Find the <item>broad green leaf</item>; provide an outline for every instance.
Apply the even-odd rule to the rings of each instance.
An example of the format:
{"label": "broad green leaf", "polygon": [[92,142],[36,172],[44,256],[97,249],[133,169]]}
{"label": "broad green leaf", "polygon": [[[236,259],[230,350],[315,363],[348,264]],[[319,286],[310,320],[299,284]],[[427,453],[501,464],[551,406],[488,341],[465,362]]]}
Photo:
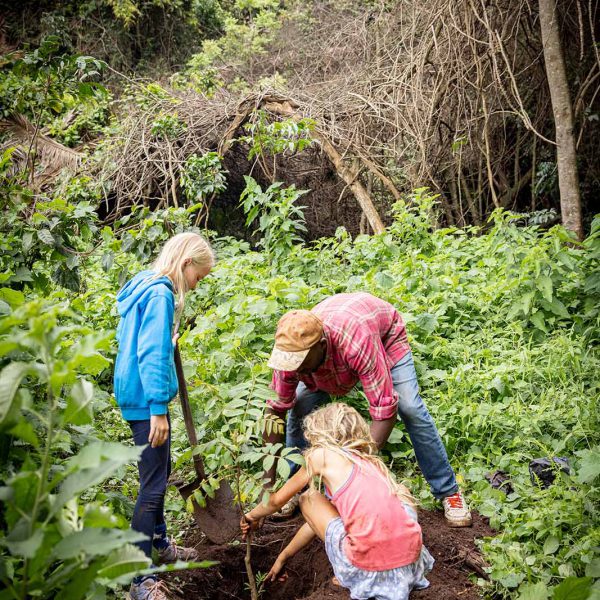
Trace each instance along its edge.
{"label": "broad green leaf", "polygon": [[427,334],[431,334],[435,329],[438,323],[438,319],[436,315],[428,313],[421,313],[415,320],[416,325],[420,328]]}
{"label": "broad green leaf", "polygon": [[87,446],[75,457],[68,462],[69,470],[76,470],[63,481],[51,511],[56,512],[69,500],[91,486],[99,484],[123,465],[137,459],[143,450],[141,446],[129,447],[116,443],[97,442]]}
{"label": "broad green leaf", "polygon": [[539,329],[544,332],[548,332],[545,325],[545,321],[543,313],[540,311],[536,311],[530,318],[532,323]]}
{"label": "broad green leaf", "polygon": [[553,600],[587,600],[590,592],[592,580],[589,578],[567,577],[564,581],[554,588],[552,596]]}
{"label": "broad green leaf", "polygon": [[560,544],[559,540],[556,536],[552,536],[547,537],[545,541],[543,546],[543,550],[544,554],[549,555],[554,554],[558,549]]}
{"label": "broad green leaf", "polygon": [[13,351],[18,348],[19,348],[19,344],[15,341],[11,341],[3,340],[4,341],[0,341],[0,356],[3,356]]}
{"label": "broad green leaf", "polygon": [[102,460],[108,460],[124,464],[137,461],[144,447],[126,446],[117,442],[94,442],[84,447],[79,453],[68,461],[68,469],[80,468],[83,469],[98,466]]}
{"label": "broad green leaf", "polygon": [[567,253],[561,251],[556,254],[556,258],[565,266],[570,270],[574,270],[576,267],[575,263]]}
{"label": "broad green leaf", "polygon": [[518,586],[522,582],[524,578],[524,574],[520,573],[513,572],[507,574],[499,579],[499,582],[504,586],[508,588],[514,588]]}
{"label": "broad green leaf", "polygon": [[101,261],[102,267],[106,272],[110,271],[114,263],[114,253],[110,251],[104,254]]}
{"label": "broad green leaf", "polygon": [[45,229],[41,229],[37,231],[38,238],[45,244],[51,246],[55,246],[56,242],[52,234],[49,230]]}
{"label": "broad green leaf", "polygon": [[305,461],[303,455],[296,452],[290,454],[286,456],[286,460],[288,460],[292,462],[301,466],[305,466]]}
{"label": "broad green leaf", "polygon": [[25,303],[25,296],[22,292],[8,288],[0,288],[0,298],[10,305],[13,309],[18,307]]}
{"label": "broad green leaf", "polygon": [[[176,563],[168,564],[157,567],[152,567],[138,571],[136,575],[147,575],[178,571],[191,569],[208,568],[219,564],[219,561],[208,561],[192,562],[186,563],[178,560]],[[133,574],[130,572],[120,577],[113,578],[112,582],[124,585],[130,582]],[[99,579],[102,582],[107,580]]]}
{"label": "broad green leaf", "polygon": [[6,538],[0,541],[1,544],[6,546],[12,555],[30,559],[34,557],[42,544],[44,537],[44,530],[40,528],[35,531],[30,537],[22,540],[18,540],[10,539],[14,531]]}
{"label": "broad green leaf", "polygon": [[26,232],[23,234],[22,241],[22,248],[24,253],[30,252],[29,251],[33,244],[33,233],[31,232]]}
{"label": "broad green leaf", "polygon": [[582,483],[590,483],[596,479],[600,474],[600,447],[596,446],[590,450],[584,450],[577,453],[581,458],[577,479]]}
{"label": "broad green leaf", "polygon": [[84,598],[90,600],[89,589],[96,578],[97,574],[103,563],[103,559],[99,558],[91,562],[88,566],[78,570],[73,574],[70,575],[67,585],[60,591],[60,600],[80,600]]}
{"label": "broad green leaf", "polygon": [[28,421],[21,419],[14,427],[9,430],[10,434],[28,443],[37,448],[39,445],[39,440],[35,430],[32,424]]}
{"label": "broad green leaf", "polygon": [[591,562],[586,565],[585,573],[586,577],[600,578],[600,557],[595,557]]}
{"label": "broad green leaf", "polygon": [[79,425],[91,423],[93,415],[91,403],[94,397],[94,385],[90,382],[84,379],[80,379],[72,386],[64,416],[65,422]]}
{"label": "broad green leaf", "polygon": [[399,428],[395,427],[392,431],[388,439],[388,442],[393,444],[397,444],[403,442],[405,439],[405,434],[403,430]]}
{"label": "broad green leaf", "polygon": [[0,423],[5,419],[10,409],[16,393],[20,385],[22,380],[31,370],[31,364],[23,362],[13,362],[3,368],[0,374]]}
{"label": "broad green leaf", "polygon": [[6,579],[7,580],[12,581],[14,574],[14,559],[6,556],[0,556],[0,580]]}
{"label": "broad green leaf", "polygon": [[263,461],[263,469],[264,471],[268,471],[273,465],[275,460],[275,456],[273,455],[267,455]]}
{"label": "broad green leaf", "polygon": [[135,572],[148,567],[151,562],[139,548],[130,544],[127,544],[112,551],[107,558],[103,566],[98,572],[98,577],[105,578],[112,580],[129,573]]}
{"label": "broad green leaf", "polygon": [[98,556],[105,555],[114,550],[123,546],[123,545],[142,541],[146,539],[145,535],[130,529],[125,530],[98,528],[85,528],[69,535],[61,540],[51,551],[53,556],[60,560],[65,560],[73,558],[81,554],[89,556]]}
{"label": "broad green leaf", "polygon": [[376,273],[374,278],[376,283],[381,287],[385,289],[389,289],[394,286],[395,282],[394,278],[390,276],[388,272],[380,272],[380,271]]}
{"label": "broad green leaf", "polygon": [[542,295],[547,302],[552,302],[553,290],[553,286],[552,279],[548,276],[544,275],[540,275],[537,279],[536,284],[537,288],[542,294]]}
{"label": "broad green leaf", "polygon": [[584,291],[587,293],[600,294],[600,272],[596,271],[586,277],[584,285]]}
{"label": "broad green leaf", "polygon": [[279,459],[277,465],[277,473],[283,480],[287,480],[289,476],[291,471],[291,467],[285,459]]}
{"label": "broad green leaf", "polygon": [[552,302],[548,302],[544,300],[541,301],[541,304],[545,310],[549,311],[558,316],[562,318],[569,319],[570,317],[569,313],[566,307],[559,299],[555,297]]}
{"label": "broad green leaf", "polygon": [[86,527],[98,527],[113,528],[117,527],[118,519],[112,512],[109,506],[104,506],[97,503],[90,504],[88,503],[85,507],[83,517],[83,522]]}
{"label": "broad green leaf", "polygon": [[539,582],[535,584],[528,583],[522,584],[519,588],[519,595],[517,600],[547,600],[549,593],[547,586],[543,582]]}

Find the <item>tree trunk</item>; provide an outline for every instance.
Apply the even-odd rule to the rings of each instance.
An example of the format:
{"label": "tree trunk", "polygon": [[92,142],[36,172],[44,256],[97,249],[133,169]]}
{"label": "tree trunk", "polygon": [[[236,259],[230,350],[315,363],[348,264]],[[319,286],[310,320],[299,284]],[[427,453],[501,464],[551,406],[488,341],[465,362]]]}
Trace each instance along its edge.
{"label": "tree trunk", "polygon": [[566,74],[564,58],[561,45],[556,0],[539,0],[539,13],[546,71],[555,121],[557,152],[557,160],[561,210],[563,225],[577,235],[578,239],[583,239],[583,229],[581,211],[581,204],[576,159],[575,137],[573,133],[573,113]]}

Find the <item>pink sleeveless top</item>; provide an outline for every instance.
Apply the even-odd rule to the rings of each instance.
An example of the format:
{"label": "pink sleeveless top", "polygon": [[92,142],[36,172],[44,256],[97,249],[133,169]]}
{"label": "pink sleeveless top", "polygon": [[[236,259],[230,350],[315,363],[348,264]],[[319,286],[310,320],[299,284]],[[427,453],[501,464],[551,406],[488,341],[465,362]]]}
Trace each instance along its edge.
{"label": "pink sleeveless top", "polygon": [[360,460],[358,464],[354,464],[349,478],[331,498],[333,504],[339,512],[347,533],[344,543],[344,550],[351,563],[357,567],[371,571],[383,571],[411,564],[418,559],[422,546],[422,537],[420,525],[409,516],[401,500],[390,492],[385,478],[375,466],[364,460]]}

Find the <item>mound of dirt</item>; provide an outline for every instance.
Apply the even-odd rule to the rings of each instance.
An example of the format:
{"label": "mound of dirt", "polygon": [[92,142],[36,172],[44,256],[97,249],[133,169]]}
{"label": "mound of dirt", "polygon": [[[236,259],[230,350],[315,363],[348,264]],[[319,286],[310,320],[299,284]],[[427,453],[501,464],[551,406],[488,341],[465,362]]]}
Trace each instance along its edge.
{"label": "mound of dirt", "polygon": [[[457,529],[447,527],[442,513],[421,511],[419,516],[425,543],[437,562],[428,577],[431,584],[429,589],[412,593],[415,600],[475,600],[479,598],[477,587],[469,579],[469,574],[477,572],[481,575],[482,560],[473,540],[477,538],[495,535],[483,517],[475,514],[473,527]],[[193,530],[185,544],[197,547],[201,560],[219,561],[218,565],[210,568],[172,574],[169,579],[174,589],[178,590],[182,597],[198,600],[246,600],[250,598],[244,561],[246,543],[234,543],[221,546],[213,545],[207,542],[202,534]],[[348,592],[332,583],[333,573],[321,541],[315,540],[312,544],[290,560],[286,566],[287,580],[266,585],[262,597],[271,600],[349,600],[350,596]],[[300,516],[284,523],[267,522],[261,531],[256,533],[252,541],[252,564],[255,573],[267,573],[279,553],[291,539],[303,521]]]}

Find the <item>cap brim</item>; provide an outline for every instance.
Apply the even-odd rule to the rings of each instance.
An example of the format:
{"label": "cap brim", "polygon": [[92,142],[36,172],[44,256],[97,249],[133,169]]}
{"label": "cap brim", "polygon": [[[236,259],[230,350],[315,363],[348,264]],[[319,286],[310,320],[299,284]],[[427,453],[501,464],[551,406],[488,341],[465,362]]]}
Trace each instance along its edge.
{"label": "cap brim", "polygon": [[272,353],[268,362],[268,366],[273,369],[283,371],[296,371],[302,363],[309,352],[310,348],[302,351],[294,352],[284,351],[274,347]]}

